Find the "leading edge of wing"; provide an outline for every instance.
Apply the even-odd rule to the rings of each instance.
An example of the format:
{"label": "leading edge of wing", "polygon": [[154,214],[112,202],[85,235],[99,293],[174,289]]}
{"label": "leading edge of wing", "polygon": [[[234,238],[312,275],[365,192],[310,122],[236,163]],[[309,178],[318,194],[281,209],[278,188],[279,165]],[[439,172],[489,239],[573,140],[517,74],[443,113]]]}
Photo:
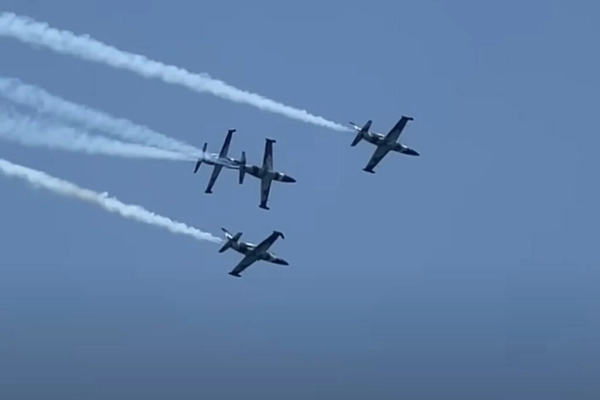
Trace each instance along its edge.
{"label": "leading edge of wing", "polygon": [[213,187],[223,167],[223,165],[218,163],[214,165],[213,170],[210,177],[209,182],[205,191],[205,193],[209,193],[207,194],[213,193],[212,190]]}
{"label": "leading edge of wing", "polygon": [[372,156],[363,170],[370,173],[375,173],[373,169],[375,168],[388,153],[391,149],[384,145],[379,145],[375,150]]}
{"label": "leading edge of wing", "polygon": [[273,144],[276,143],[276,140],[268,138],[266,138],[265,141],[265,146],[263,158],[263,169],[270,171],[273,169]]}
{"label": "leading edge of wing", "polygon": [[256,252],[253,250],[245,255],[240,261],[229,274],[230,275],[237,277],[241,277],[240,273],[242,272],[258,260],[257,255],[256,257]]}
{"label": "leading edge of wing", "polygon": [[409,121],[415,120],[413,119],[415,118],[406,116],[402,116],[393,127],[386,136],[386,140],[389,141],[397,141],[397,140]]}
{"label": "leading edge of wing", "polygon": [[224,142],[220,151],[219,156],[223,158],[227,156],[230,146],[232,138],[233,133],[236,132],[236,129],[229,129]]}

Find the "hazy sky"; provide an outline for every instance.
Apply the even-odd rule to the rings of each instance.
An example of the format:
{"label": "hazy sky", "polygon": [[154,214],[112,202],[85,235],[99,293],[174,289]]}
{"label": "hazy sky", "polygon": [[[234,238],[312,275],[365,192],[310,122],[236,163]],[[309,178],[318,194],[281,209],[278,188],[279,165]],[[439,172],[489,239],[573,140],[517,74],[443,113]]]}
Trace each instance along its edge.
{"label": "hazy sky", "polygon": [[211,195],[203,194],[210,172],[205,166],[194,176],[192,162],[131,160],[30,148],[2,141],[1,157],[121,198],[218,235],[221,227],[243,232],[243,239],[257,243],[277,228],[287,235],[271,249],[291,262],[289,268],[258,262],[238,280],[226,274],[242,257],[233,251],[218,255],[218,246],[124,219],[87,204],[32,189],[17,180],[0,179],[3,206],[0,210],[0,397],[8,399],[167,399],[312,398],[379,399],[598,399],[597,369],[600,349],[598,222],[598,153],[600,138],[596,117],[600,90],[597,18],[600,6],[594,1],[403,1],[305,2],[2,0],[0,9],[27,16],[190,71],[208,73],[231,84],[344,124],[372,119],[375,131],[386,133],[403,114],[415,117],[400,137],[422,157],[389,154],[371,175],[362,171],[375,148],[366,142],[350,148],[353,135],[332,131],[158,81],[0,38],[0,75],[18,78],[68,99],[123,117],[201,147],[205,141],[217,153],[228,128],[237,128],[230,155],[246,150],[250,162],[261,163],[265,137],[275,138],[274,167],[297,178],[297,184],[273,183],[269,212],[259,209],[259,182],[251,177],[240,187],[235,172],[224,170]]}

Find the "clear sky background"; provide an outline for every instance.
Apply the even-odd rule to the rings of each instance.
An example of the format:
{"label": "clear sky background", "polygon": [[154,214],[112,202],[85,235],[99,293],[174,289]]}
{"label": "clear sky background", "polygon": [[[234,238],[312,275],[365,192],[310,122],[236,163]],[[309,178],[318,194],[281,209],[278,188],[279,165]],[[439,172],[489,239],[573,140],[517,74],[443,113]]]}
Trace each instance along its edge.
{"label": "clear sky background", "polygon": [[288,268],[260,262],[248,269],[241,280],[226,274],[241,259],[238,253],[217,254],[218,246],[124,219],[87,204],[32,189],[17,180],[0,179],[3,206],[0,210],[0,398],[165,399],[311,398],[384,399],[598,399],[597,371],[600,348],[598,223],[599,75],[597,1],[334,1],[326,2],[1,0],[1,9],[33,18],[190,71],[208,73],[231,84],[341,123],[374,120],[373,129],[385,134],[402,115],[414,116],[400,140],[421,153],[421,158],[389,154],[371,176],[362,170],[375,148],[367,143],[351,148],[352,134],[332,131],[182,88],[1,38],[0,75],[18,78],[68,99],[123,117],[201,147],[205,141],[217,153],[229,128],[237,128],[230,155],[246,150],[250,162],[261,163],[265,137],[275,138],[274,167],[297,178],[297,184],[273,183],[269,212],[259,209],[259,181],[251,177],[240,187],[235,171],[223,170],[212,195],[203,194],[210,172],[205,166],[194,176],[192,163],[119,159],[1,143],[1,157],[137,204],[218,235],[224,226],[256,244],[276,228],[287,235],[271,249],[291,262]]}

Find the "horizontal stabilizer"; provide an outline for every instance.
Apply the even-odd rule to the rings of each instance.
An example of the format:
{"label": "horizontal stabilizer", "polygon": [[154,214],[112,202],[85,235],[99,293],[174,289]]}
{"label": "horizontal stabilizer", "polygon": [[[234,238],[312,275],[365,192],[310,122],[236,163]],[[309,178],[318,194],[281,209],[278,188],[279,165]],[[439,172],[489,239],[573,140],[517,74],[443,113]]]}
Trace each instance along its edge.
{"label": "horizontal stabilizer", "polygon": [[365,124],[361,130],[364,133],[370,132],[369,131],[372,124],[372,120],[368,120],[366,124]]}
{"label": "horizontal stabilizer", "polygon": [[206,154],[208,143],[205,143],[203,147],[203,153],[201,158],[199,158],[195,166],[194,173],[197,173],[198,170],[201,165],[203,159],[206,155]]}
{"label": "horizontal stabilizer", "polygon": [[226,243],[219,249],[219,253],[222,253],[231,248],[234,243],[237,243],[242,235],[242,232],[239,232],[232,236],[227,232],[226,233],[227,240]]}
{"label": "horizontal stabilizer", "polygon": [[239,165],[239,184],[243,184],[246,170],[246,156],[245,151],[242,151],[241,159]]}
{"label": "horizontal stabilizer", "polygon": [[[351,144],[352,147],[356,146],[369,132],[370,128],[372,124],[372,120],[368,120],[366,123],[359,131]],[[352,125],[356,126],[355,124],[351,123]]]}
{"label": "horizontal stabilizer", "polygon": [[351,147],[353,147],[357,145],[362,139],[363,138],[363,134],[362,131],[359,131],[355,137],[352,143],[351,142]]}
{"label": "horizontal stabilizer", "polygon": [[228,274],[232,276],[241,278],[241,275],[239,273],[229,272]]}

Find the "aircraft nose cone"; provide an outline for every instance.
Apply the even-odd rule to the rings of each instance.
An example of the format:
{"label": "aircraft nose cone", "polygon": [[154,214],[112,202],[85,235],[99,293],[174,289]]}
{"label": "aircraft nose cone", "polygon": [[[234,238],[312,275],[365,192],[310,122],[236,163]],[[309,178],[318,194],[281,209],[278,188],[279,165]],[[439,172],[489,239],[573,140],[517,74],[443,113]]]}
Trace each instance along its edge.
{"label": "aircraft nose cone", "polygon": [[287,260],[282,260],[282,265],[289,266],[289,262],[285,261]]}
{"label": "aircraft nose cone", "polygon": [[286,177],[285,175],[283,181],[289,183],[294,183],[297,181],[294,178],[286,175]]}
{"label": "aircraft nose cone", "polygon": [[405,152],[406,154],[414,156],[420,156],[420,154],[415,150],[408,148]]}

